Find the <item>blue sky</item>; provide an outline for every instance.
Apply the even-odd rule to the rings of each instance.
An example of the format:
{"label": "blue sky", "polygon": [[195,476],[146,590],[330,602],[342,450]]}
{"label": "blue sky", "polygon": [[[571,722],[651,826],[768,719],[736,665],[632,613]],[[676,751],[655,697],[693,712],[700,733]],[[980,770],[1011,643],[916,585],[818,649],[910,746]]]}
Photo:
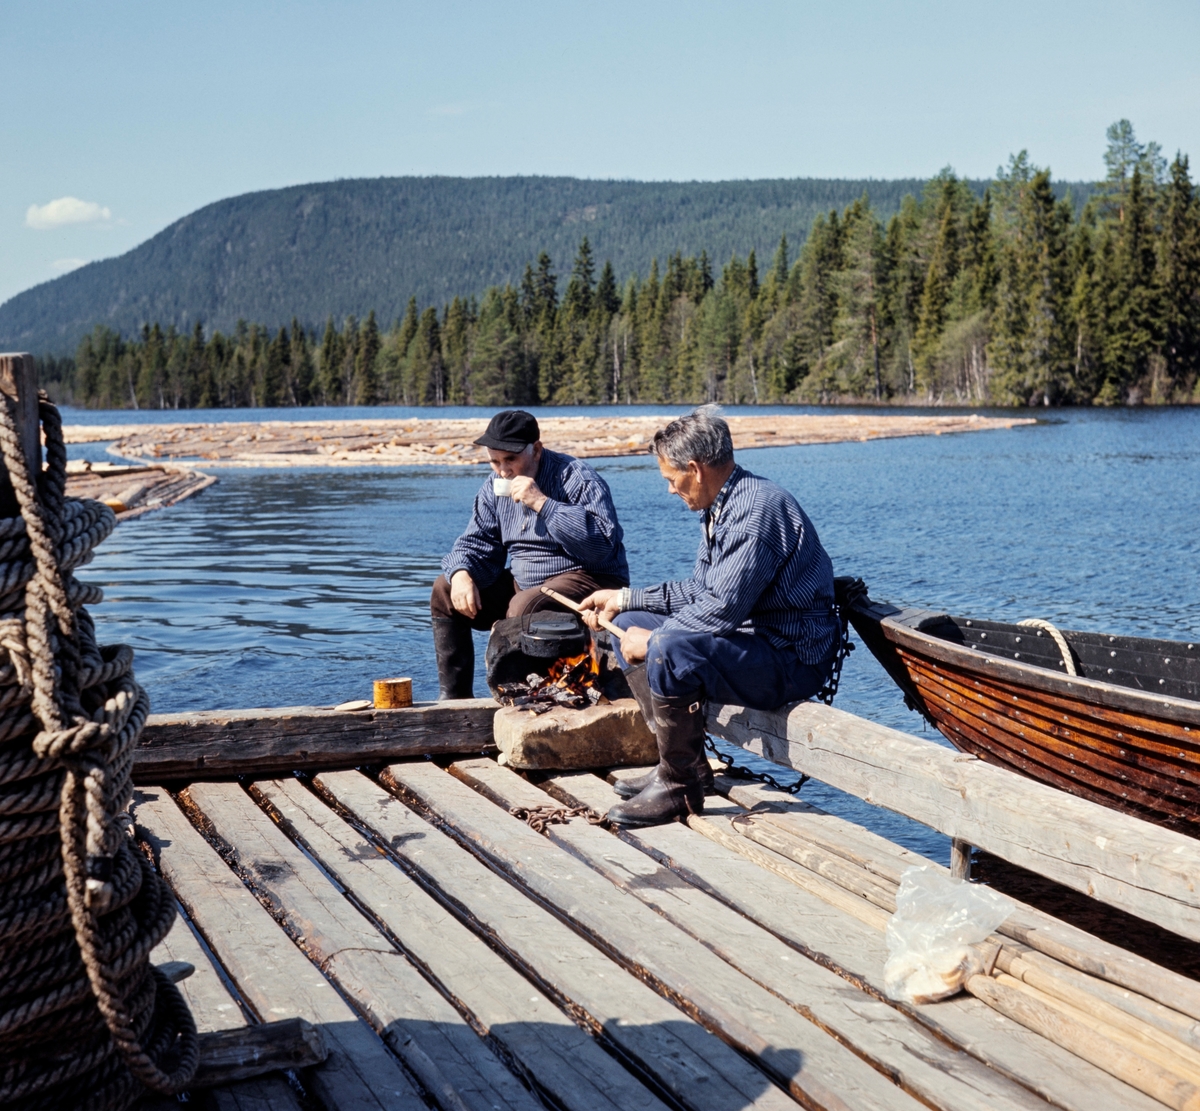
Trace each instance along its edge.
{"label": "blue sky", "polygon": [[1099,178],[1105,127],[1122,116],[1133,120],[1139,137],[1200,158],[1200,8],[1196,0],[941,2],[657,2],[353,3],[100,3],[6,0],[2,24],[7,70],[0,114],[5,169],[0,181],[0,301],[85,261],[122,253],[200,205],[239,193],[316,180],[410,174],[488,175],[525,173],[672,180],[778,177],[892,177],[929,175],[948,163],[965,176],[984,177],[1022,147],[1062,179]]}

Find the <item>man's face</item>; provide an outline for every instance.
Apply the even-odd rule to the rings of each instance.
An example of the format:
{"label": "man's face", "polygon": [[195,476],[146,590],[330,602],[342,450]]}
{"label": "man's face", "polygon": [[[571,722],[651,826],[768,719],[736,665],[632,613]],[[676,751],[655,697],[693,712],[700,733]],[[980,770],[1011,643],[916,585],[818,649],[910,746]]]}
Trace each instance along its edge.
{"label": "man's face", "polygon": [[667,482],[669,493],[680,497],[688,508],[694,511],[706,508],[710,501],[704,501],[701,469],[695,461],[690,461],[685,469],[678,469],[666,459],[660,456],[658,462],[660,473]]}
{"label": "man's face", "polygon": [[535,478],[541,458],[541,443],[529,444],[522,452],[510,452],[487,448],[490,466],[497,476],[510,479],[521,476]]}

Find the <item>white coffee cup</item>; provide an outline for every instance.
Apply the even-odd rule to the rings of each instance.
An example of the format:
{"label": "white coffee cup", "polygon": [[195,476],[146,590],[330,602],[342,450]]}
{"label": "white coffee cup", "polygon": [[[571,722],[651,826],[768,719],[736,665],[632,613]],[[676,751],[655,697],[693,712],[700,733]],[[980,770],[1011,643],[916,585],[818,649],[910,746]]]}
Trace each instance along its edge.
{"label": "white coffee cup", "polygon": [[493,478],[493,492],[496,497],[510,497],[512,488],[512,479],[499,477]]}

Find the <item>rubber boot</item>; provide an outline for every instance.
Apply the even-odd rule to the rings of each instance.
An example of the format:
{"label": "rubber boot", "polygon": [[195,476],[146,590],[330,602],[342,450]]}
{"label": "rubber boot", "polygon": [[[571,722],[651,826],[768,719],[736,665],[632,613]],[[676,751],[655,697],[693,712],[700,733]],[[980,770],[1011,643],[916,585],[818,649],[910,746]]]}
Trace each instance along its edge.
{"label": "rubber boot", "polygon": [[618,825],[641,826],[661,824],[691,813],[701,813],[704,805],[704,789],[700,769],[704,753],[705,719],[701,702],[682,699],[668,699],[651,696],[657,726],[656,735],[660,759],[651,782],[634,797],[611,808],[607,815],[608,820]]}
{"label": "rubber boot", "polygon": [[438,701],[472,698],[475,655],[470,626],[465,621],[461,622],[452,618],[434,617],[432,622],[439,681]]}
{"label": "rubber boot", "polygon": [[[628,669],[625,673],[625,677],[637,701],[648,726],[652,732],[657,732],[651,693],[644,664]],[[613,784],[613,790],[620,797],[626,799],[634,797],[656,780],[659,769],[658,765],[650,771],[639,776],[619,779]],[[706,794],[712,794],[715,789],[712,768],[702,753],[699,772],[702,785]]]}

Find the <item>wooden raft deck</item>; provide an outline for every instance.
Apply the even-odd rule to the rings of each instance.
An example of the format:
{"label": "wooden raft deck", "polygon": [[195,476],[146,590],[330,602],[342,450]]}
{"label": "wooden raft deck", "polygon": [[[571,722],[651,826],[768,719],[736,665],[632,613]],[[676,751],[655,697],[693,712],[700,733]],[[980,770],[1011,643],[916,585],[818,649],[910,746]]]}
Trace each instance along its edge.
{"label": "wooden raft deck", "polygon": [[[394,762],[373,776],[353,769],[193,784],[177,791],[143,785],[134,806],[138,833],[186,912],[154,960],[188,960],[199,970],[182,984],[204,1030],[298,1016],[322,1027],[331,1051],[326,1063],[295,1078],[302,1091],[278,1074],[202,1094],[218,1108],[300,1108],[597,1109],[885,1108],[954,1111],[1160,1109],[1164,1105],[966,994],[930,1006],[901,1006],[883,998],[884,929],[900,870],[924,860],[854,824],[763,787],[719,775],[719,796],[688,823],[617,833],[578,817],[535,830],[509,809],[567,805],[603,812],[616,796],[597,774],[559,773],[534,783],[484,757]],[[1200,986],[1023,907],[1006,926],[1047,935],[1100,970],[1117,967],[1197,1015]],[[1147,999],[1148,1014],[1200,1052],[1200,1022]]]}

